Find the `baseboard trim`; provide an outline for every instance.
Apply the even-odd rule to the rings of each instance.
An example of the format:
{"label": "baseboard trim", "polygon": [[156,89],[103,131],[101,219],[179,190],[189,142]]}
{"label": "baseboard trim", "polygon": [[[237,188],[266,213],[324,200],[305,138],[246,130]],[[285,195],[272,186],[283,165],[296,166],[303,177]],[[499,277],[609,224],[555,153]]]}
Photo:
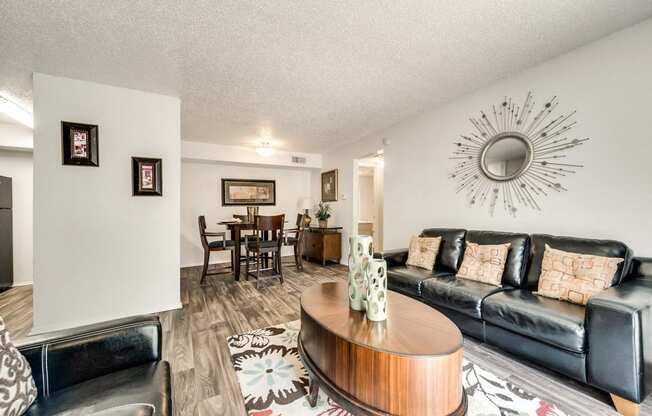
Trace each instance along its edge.
{"label": "baseboard trim", "polygon": [[13,283],[12,288],[14,287],[18,287],[30,285],[33,285],[33,281],[29,281],[27,282]]}

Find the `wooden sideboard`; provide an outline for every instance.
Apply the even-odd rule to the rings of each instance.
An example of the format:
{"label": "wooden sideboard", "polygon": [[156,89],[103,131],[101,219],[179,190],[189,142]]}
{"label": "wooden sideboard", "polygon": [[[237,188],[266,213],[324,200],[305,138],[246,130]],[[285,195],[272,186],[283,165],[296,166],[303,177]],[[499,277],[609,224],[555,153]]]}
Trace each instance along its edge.
{"label": "wooden sideboard", "polygon": [[327,261],[331,261],[339,263],[341,258],[341,244],[342,235],[340,231],[343,227],[330,227],[326,228],[316,227],[310,227],[304,231],[304,241],[303,254],[306,258],[318,261],[325,265]]}

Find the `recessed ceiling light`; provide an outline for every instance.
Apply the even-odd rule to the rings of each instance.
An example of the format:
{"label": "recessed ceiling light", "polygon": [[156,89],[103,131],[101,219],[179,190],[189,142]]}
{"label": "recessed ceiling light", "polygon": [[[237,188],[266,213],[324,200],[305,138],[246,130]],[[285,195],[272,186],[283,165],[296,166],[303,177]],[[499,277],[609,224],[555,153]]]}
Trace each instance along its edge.
{"label": "recessed ceiling light", "polygon": [[0,112],[5,114],[11,118],[24,125],[30,128],[33,128],[33,117],[32,113],[10,100],[4,97],[5,96],[0,96]]}

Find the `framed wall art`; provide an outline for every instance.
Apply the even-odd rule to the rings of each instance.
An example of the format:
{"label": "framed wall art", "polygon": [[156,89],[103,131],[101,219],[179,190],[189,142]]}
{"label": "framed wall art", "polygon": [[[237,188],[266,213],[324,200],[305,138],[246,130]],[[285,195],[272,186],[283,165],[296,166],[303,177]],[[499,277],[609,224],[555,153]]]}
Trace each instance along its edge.
{"label": "framed wall art", "polygon": [[338,193],[338,170],[334,169],[321,174],[321,200],[324,202],[332,202],[337,201]]}
{"label": "framed wall art", "polygon": [[259,205],[276,205],[276,186],[274,180],[258,180],[236,179],[222,179],[221,184],[222,206],[236,206]]}
{"label": "framed wall art", "polygon": [[162,159],[137,157],[132,157],[132,196],[162,196]]}
{"label": "framed wall art", "polygon": [[62,165],[90,166],[99,167],[99,162],[98,131],[98,126],[94,125],[61,121],[62,131]]}

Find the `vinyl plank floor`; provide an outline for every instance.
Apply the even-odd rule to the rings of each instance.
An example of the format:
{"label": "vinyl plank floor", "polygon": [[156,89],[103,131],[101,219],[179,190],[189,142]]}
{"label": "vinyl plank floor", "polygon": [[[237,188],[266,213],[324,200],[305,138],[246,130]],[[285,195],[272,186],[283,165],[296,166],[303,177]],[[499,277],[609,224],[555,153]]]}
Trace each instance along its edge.
{"label": "vinyl plank floor", "polygon": [[[172,364],[175,416],[238,416],[246,414],[242,397],[230,357],[226,341],[227,337],[240,332],[299,319],[299,299],[303,290],[317,283],[347,278],[346,267],[339,265],[322,266],[312,263],[305,263],[305,271],[299,272],[290,264],[290,259],[285,259],[284,269],[285,283],[281,286],[277,280],[261,282],[261,288],[257,289],[254,281],[235,282],[230,275],[209,276],[205,285],[199,285],[200,267],[181,269],[181,297],[183,309],[160,313],[164,333],[163,356]],[[545,399],[558,404],[572,416],[617,416],[607,394],[509,356],[495,348],[467,337],[465,341],[465,357],[477,364]],[[15,339],[28,334],[32,324],[32,286],[14,288],[0,295],[0,313]],[[641,415],[652,415],[652,399],[648,398],[641,408]]]}

